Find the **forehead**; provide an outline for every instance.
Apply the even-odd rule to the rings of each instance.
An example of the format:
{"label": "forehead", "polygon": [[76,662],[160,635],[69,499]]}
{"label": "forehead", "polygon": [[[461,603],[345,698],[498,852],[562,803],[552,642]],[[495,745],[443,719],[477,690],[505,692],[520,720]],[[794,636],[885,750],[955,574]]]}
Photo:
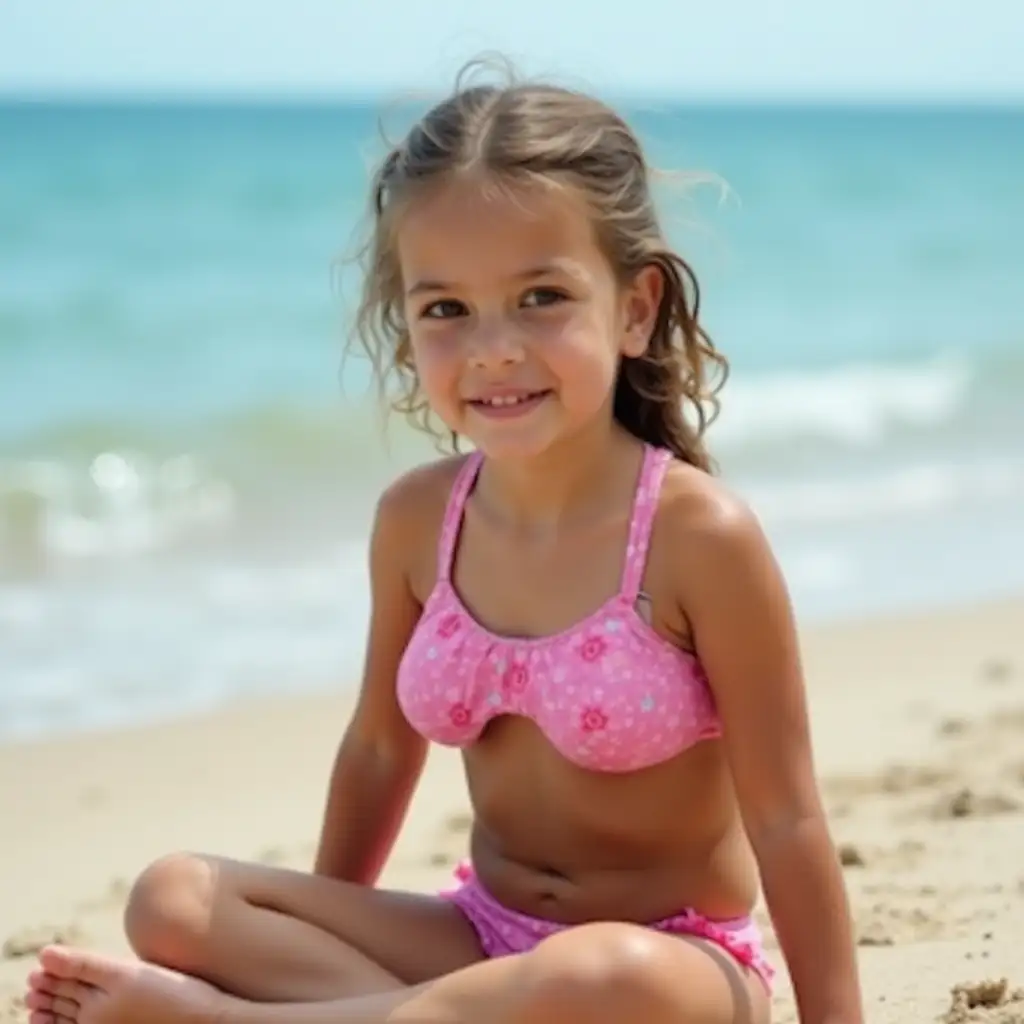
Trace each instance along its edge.
{"label": "forehead", "polygon": [[416,198],[404,212],[397,226],[396,245],[403,278],[406,282],[424,277],[467,284],[477,280],[512,277],[523,273],[524,266],[562,265],[592,272],[603,260],[588,211],[583,201],[569,190],[539,186],[511,188],[487,182],[452,181]]}

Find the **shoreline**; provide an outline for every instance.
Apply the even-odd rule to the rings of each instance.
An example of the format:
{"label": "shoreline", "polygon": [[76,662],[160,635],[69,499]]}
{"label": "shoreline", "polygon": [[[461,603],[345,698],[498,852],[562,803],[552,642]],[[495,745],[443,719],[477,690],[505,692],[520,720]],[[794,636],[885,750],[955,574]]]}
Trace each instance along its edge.
{"label": "shoreline", "polygon": [[[41,726],[4,733],[0,723],[0,759],[7,750],[32,748],[53,743],[72,743],[82,739],[99,739],[117,734],[177,725],[182,726],[209,718],[244,713],[249,709],[265,708],[268,712],[306,701],[346,704],[354,700],[360,668],[358,664],[348,670],[342,669],[334,674],[340,679],[347,675],[352,681],[348,684],[302,683],[256,693],[235,692],[188,702],[175,711],[159,705],[141,709],[131,717],[91,720],[80,716],[58,725]],[[894,600],[877,602],[874,608],[863,604],[840,608],[828,607],[811,615],[805,607],[796,609],[800,625],[801,640],[815,645],[851,631],[868,630],[887,622],[912,623],[966,613],[973,615],[987,609],[1000,609],[1024,601],[1024,591],[1008,585],[970,594],[961,599],[939,596],[927,601]]]}
{"label": "shoreline", "polygon": [[[846,876],[857,927],[867,1018],[879,1024],[911,1024],[949,1011],[952,985],[1008,976],[1012,985],[1024,985],[1018,942],[1024,931],[1024,872],[1019,855],[1024,801],[1024,596],[954,608],[804,626],[801,635],[818,774]],[[355,695],[350,686],[331,693],[247,698],[198,716],[0,744],[0,878],[0,946],[0,1022],[24,1020],[16,1001],[34,947],[57,936],[114,952],[126,952],[119,920],[128,884],[147,862],[174,849],[198,849],[305,870],[312,860],[331,762]],[[466,842],[470,818],[458,752],[434,748],[381,884],[430,892],[444,885]],[[783,969],[776,1003],[777,1024],[796,1020]],[[1013,1024],[1024,1004],[976,1018]],[[964,1011],[949,1022],[974,1020]]]}

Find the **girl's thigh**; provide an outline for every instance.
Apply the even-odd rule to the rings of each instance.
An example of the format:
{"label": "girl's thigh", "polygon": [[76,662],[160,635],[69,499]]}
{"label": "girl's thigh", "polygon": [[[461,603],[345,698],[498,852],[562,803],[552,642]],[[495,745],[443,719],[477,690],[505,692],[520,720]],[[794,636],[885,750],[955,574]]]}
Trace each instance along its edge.
{"label": "girl's thigh", "polygon": [[769,1024],[772,1000],[763,980],[715,944],[701,939],[669,935],[631,924],[601,923],[574,927],[545,940],[523,958],[520,984],[534,995],[535,1019],[560,1018],[567,1023],[592,1020],[597,1024],[625,1020],[642,1020],[647,1024]]}
{"label": "girl's thigh", "polygon": [[408,985],[416,984],[447,974],[480,960],[483,956],[475,931],[458,909],[440,897],[375,888],[303,872],[205,855],[173,854],[148,867],[134,887],[129,904],[128,923],[138,929],[159,929],[166,919],[173,925],[179,907],[202,907],[210,931],[220,931],[217,923],[230,921],[232,904],[242,903],[301,921],[332,935]]}

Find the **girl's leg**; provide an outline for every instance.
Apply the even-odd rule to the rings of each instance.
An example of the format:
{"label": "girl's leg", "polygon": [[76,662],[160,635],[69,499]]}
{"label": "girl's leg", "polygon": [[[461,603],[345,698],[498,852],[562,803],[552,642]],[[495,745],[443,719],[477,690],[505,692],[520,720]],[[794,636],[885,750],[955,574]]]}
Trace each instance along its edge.
{"label": "girl's leg", "polygon": [[178,854],[158,860],[141,874],[129,897],[124,926],[133,949],[143,960],[206,980],[226,992],[260,1002],[294,1002],[317,1001],[396,989],[449,973],[482,958],[475,933],[458,910],[439,898],[379,890],[305,873],[205,856]]}
{"label": "girl's leg", "polygon": [[250,1024],[572,1024],[613,1024],[643,1020],[647,1024],[769,1024],[770,999],[760,979],[708,942],[671,936],[626,924],[604,923],[576,927],[553,936],[528,953],[485,961],[412,988],[326,1002],[294,1004],[259,1004],[219,994],[199,982],[150,967],[58,947],[44,951],[29,994],[30,1024]]}

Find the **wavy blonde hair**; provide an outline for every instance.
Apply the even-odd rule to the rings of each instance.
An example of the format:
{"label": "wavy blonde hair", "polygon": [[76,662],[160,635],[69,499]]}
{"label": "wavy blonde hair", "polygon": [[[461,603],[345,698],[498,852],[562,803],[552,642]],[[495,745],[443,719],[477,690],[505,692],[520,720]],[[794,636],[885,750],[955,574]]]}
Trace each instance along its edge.
{"label": "wavy blonde hair", "polygon": [[424,189],[454,175],[471,175],[512,190],[538,184],[572,189],[585,200],[592,214],[598,241],[620,281],[627,282],[644,267],[655,265],[663,275],[664,291],[648,347],[642,356],[622,358],[615,386],[613,414],[620,425],[641,440],[672,451],[679,459],[709,472],[713,467],[703,439],[720,406],[717,395],[728,375],[728,364],[699,323],[699,285],[690,265],[668,245],[659,224],[651,191],[651,172],[637,137],[617,112],[587,94],[558,86],[517,81],[511,73],[503,84],[466,85],[465,77],[482,65],[474,61],[461,71],[452,94],[429,110],[386,155],[372,177],[370,236],[360,254],[364,284],[354,326],[354,337],[372,361],[382,397],[391,408],[434,437],[442,448],[457,449],[459,437],[436,427],[412,362],[409,330],[403,315],[403,285],[395,247],[395,227],[400,211]]}

